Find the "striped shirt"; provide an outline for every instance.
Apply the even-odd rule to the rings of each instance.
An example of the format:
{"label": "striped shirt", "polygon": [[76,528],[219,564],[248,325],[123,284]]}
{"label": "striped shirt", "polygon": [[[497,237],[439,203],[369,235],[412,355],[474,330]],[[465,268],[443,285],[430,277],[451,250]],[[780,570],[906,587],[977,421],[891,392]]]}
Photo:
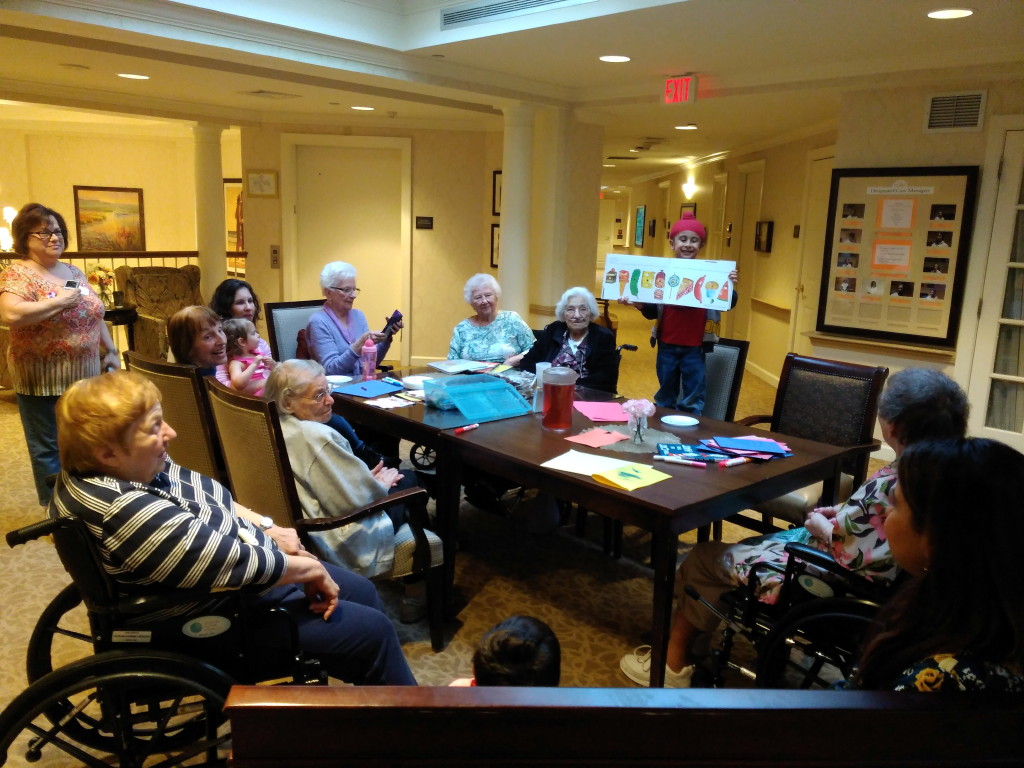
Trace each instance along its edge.
{"label": "striped shirt", "polygon": [[[79,477],[62,471],[51,502],[50,515],[81,518],[96,540],[104,569],[130,593],[146,592],[142,587],[156,585],[187,589],[208,588],[212,591],[236,589],[245,585],[274,585],[287,568],[287,558],[270,538],[255,525],[234,515],[230,493],[219,483],[168,460],[167,469],[147,485],[106,476]],[[192,605],[174,608],[168,615],[179,615],[196,607]]]}

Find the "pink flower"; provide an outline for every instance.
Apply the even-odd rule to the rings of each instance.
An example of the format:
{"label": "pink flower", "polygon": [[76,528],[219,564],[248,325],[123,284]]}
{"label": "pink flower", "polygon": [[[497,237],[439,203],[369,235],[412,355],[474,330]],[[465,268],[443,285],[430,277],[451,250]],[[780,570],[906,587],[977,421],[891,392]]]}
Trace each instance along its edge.
{"label": "pink flower", "polygon": [[649,417],[655,415],[655,405],[646,399],[635,399],[626,401],[622,406],[623,410],[628,414],[635,417]]}

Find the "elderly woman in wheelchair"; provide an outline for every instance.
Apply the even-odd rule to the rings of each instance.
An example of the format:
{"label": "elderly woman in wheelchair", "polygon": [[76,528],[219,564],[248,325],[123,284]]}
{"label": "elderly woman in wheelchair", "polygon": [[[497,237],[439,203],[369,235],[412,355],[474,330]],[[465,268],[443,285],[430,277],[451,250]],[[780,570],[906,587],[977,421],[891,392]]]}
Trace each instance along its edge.
{"label": "elderly woman in wheelchair", "polygon": [[[899,570],[890,552],[883,525],[893,505],[897,478],[895,461],[872,474],[848,500],[837,506],[813,510],[805,527],[748,539],[736,544],[713,542],[698,543],[679,567],[676,583],[677,608],[672,620],[665,675],[665,687],[689,687],[694,674],[694,641],[716,629],[728,608],[722,598],[742,585],[754,593],[750,603],[775,605],[784,589],[788,598],[797,563],[791,562],[790,552],[804,547],[808,559],[841,578],[849,572],[870,582],[861,592],[892,582]],[[921,440],[964,437],[969,409],[965,393],[954,381],[934,370],[906,369],[891,376],[879,400],[878,418],[882,434],[898,458],[906,447]],[[650,646],[641,646],[620,659],[620,669],[632,682],[648,686],[650,677]],[[756,624],[749,609],[744,611],[746,618]],[[703,600],[691,599],[696,592]]]}
{"label": "elderly woman in wheelchair", "polygon": [[128,372],[116,372],[76,383],[57,403],[59,446],[63,461],[50,510],[52,516],[79,518],[95,540],[102,566],[124,592],[135,593],[156,588],[207,590],[213,594],[197,605],[178,606],[163,613],[186,627],[191,617],[214,611],[224,592],[252,586],[259,593],[245,610],[250,642],[265,646],[269,652],[289,645],[289,637],[260,608],[284,610],[293,620],[299,649],[318,659],[328,674],[356,684],[416,684],[390,621],[382,614],[375,587],[363,578],[320,561],[303,549],[296,534],[234,503],[228,491],[218,483],[172,462],[165,451],[175,432],[163,421],[158,389],[146,379]]}

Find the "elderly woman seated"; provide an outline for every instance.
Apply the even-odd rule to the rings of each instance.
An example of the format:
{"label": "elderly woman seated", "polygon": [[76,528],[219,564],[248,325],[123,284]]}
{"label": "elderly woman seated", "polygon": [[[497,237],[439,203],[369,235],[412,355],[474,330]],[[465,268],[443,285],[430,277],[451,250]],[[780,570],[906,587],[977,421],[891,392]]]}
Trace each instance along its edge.
{"label": "elderly woman seated", "polygon": [[[183,589],[210,589],[211,597],[199,610],[216,610],[221,592],[251,585],[265,590],[244,609],[251,642],[261,648],[287,648],[290,642],[266,608],[287,610],[297,625],[299,649],[320,660],[327,674],[355,684],[415,684],[391,622],[383,614],[374,586],[362,577],[321,561],[302,549],[294,529],[281,528],[236,503],[223,485],[170,461],[166,449],[176,432],[164,421],[157,387],[137,374],[119,371],[80,381],[66,391],[57,404],[58,440],[63,470],[54,489],[50,515],[81,518],[98,545],[105,571],[129,592],[152,585]],[[183,615],[195,605],[171,609]]]}
{"label": "elderly woman seated", "polygon": [[[694,671],[692,645],[700,634],[713,632],[720,620],[708,609],[685,595],[685,587],[694,586],[708,602],[718,605],[726,592],[747,582],[756,563],[770,563],[784,569],[789,557],[784,548],[789,541],[798,541],[828,553],[841,565],[860,575],[877,582],[891,582],[898,571],[887,540],[887,517],[893,508],[897,483],[896,460],[872,474],[846,502],[833,507],[819,508],[809,513],[804,528],[748,539],[738,543],[704,542],[693,548],[678,569],[676,583],[677,608],[672,621],[665,674],[665,687],[688,688]],[[922,440],[962,438],[966,430],[969,408],[966,394],[955,382],[936,370],[907,368],[890,377],[878,403],[878,420],[882,436],[899,459],[905,448]],[[620,658],[620,669],[631,681],[648,686],[650,678],[651,646],[642,646]],[[759,599],[767,603],[777,602],[782,579],[781,574],[769,572],[761,576]]]}
{"label": "elderly woman seated", "polygon": [[523,358],[519,368],[534,373],[538,362],[549,362],[554,366],[568,367],[579,373],[578,385],[612,393],[616,390],[618,374],[618,358],[615,348],[615,338],[610,330],[593,322],[598,315],[596,299],[590,291],[579,285],[566,290],[556,305],[555,314],[558,319],[546,326],[534,345]]}
{"label": "elderly woman seated", "polygon": [[450,343],[448,359],[464,359],[485,362],[507,363],[512,366],[518,365],[524,354],[533,346],[535,339],[532,331],[515,311],[497,310],[502,288],[490,274],[479,273],[469,278],[464,287],[464,299],[473,308],[475,315],[459,322],[454,328]]}

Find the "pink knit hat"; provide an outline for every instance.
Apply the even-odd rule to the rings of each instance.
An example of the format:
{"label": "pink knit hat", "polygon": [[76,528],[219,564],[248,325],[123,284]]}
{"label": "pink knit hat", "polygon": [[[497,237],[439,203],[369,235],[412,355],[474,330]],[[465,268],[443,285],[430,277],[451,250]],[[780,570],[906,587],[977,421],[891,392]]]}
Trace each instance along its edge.
{"label": "pink knit hat", "polygon": [[694,214],[690,211],[684,211],[681,218],[672,226],[668,236],[670,240],[682,231],[689,231],[698,235],[701,239],[702,243],[707,240],[706,229],[703,224],[696,219]]}

